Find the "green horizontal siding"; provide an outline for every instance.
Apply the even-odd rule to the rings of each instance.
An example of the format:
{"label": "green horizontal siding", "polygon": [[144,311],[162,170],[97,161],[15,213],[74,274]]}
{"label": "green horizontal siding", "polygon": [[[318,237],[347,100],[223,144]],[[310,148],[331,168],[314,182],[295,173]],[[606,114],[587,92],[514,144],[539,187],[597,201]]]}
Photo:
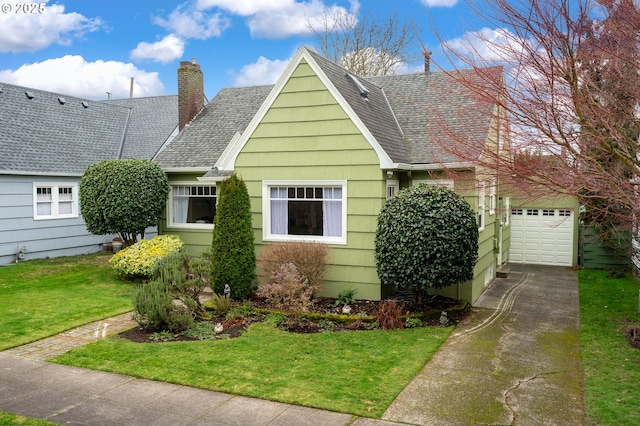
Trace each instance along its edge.
{"label": "green horizontal siding", "polygon": [[378,214],[385,201],[386,186],[376,153],[334,98],[306,64],[300,64],[284,87],[239,154],[235,163],[235,170],[245,181],[251,198],[252,220],[255,231],[257,251],[270,242],[262,241],[262,182],[276,180],[347,180],[347,244],[331,246],[327,276],[322,295],[335,297],[342,290],[350,286],[358,290],[357,297],[377,300],[382,296],[374,262],[375,232]]}

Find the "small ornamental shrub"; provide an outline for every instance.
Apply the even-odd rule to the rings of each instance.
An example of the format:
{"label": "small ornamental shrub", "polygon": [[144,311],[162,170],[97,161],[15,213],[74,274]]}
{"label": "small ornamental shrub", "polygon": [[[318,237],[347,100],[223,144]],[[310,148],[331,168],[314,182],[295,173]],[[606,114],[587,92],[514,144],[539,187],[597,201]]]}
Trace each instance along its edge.
{"label": "small ornamental shrub", "polygon": [[161,282],[153,281],[148,283],[139,285],[135,288],[132,296],[132,300],[134,311],[131,318],[138,323],[141,328],[149,330],[162,331],[167,329],[170,314],[174,308],[173,299],[170,293],[168,286]]}
{"label": "small ornamental shrub", "polygon": [[264,298],[279,309],[284,309],[294,311],[307,311],[313,302],[313,295],[317,289],[309,284],[307,279],[301,274],[293,263],[281,264],[271,275],[271,282],[266,284],[260,284],[256,295]]}
{"label": "small ornamental shrub", "polygon": [[405,323],[405,327],[408,328],[413,328],[422,327],[423,325],[422,319],[411,317],[406,319]]}
{"label": "small ornamental shrub", "polygon": [[160,261],[168,256],[172,253],[179,252],[183,249],[183,243],[178,236],[170,235],[159,235],[150,240],[142,240],[133,245],[115,253],[109,261],[118,275],[127,278],[150,278],[158,267]]}
{"label": "small ornamental shrub", "polygon": [[329,252],[329,248],[326,244],[311,242],[285,242],[271,244],[265,247],[260,254],[258,261],[258,266],[261,272],[260,277],[261,284],[268,284],[272,282],[272,276],[277,270],[290,263],[294,265],[300,275],[304,277],[309,286],[313,288],[313,297],[317,296],[320,292],[325,278],[326,270],[326,260]]}
{"label": "small ornamental shrub", "polygon": [[232,299],[244,299],[250,296],[255,277],[255,268],[256,262],[252,224],[250,200],[245,183],[234,174],[220,183],[220,189],[218,199],[218,205],[214,219],[212,242],[211,286],[214,292],[222,295],[226,283],[230,286]]}
{"label": "small ornamental shrub", "polygon": [[349,287],[340,292],[335,302],[336,307],[341,305],[345,306],[349,305],[354,302],[355,298],[355,294],[357,293],[357,289]]}
{"label": "small ornamental shrub", "polygon": [[385,300],[380,304],[375,316],[376,321],[383,330],[396,329],[404,328],[404,324],[401,318],[403,311],[404,305],[392,300]]}
{"label": "small ornamental shrub", "polygon": [[195,255],[182,252],[172,252],[158,263],[154,278],[156,280],[164,283],[168,286],[173,297],[181,302],[182,308],[186,312],[193,318],[203,319],[208,317],[207,311],[200,301],[200,296],[204,289],[209,283],[208,277],[210,269],[210,256],[206,254]]}
{"label": "small ornamental shrub", "polygon": [[478,227],[475,214],[470,205],[456,193],[446,188],[422,184],[401,190],[386,202],[378,217],[375,244],[375,259],[378,275],[383,285],[395,286],[402,290],[411,290],[417,303],[421,304],[424,296],[429,288],[440,288],[473,279],[473,271],[478,255]]}
{"label": "small ornamental shrub", "polygon": [[215,311],[217,315],[224,315],[230,310],[232,306],[230,298],[226,296],[213,293],[211,298],[207,303],[206,301],[206,306]]}

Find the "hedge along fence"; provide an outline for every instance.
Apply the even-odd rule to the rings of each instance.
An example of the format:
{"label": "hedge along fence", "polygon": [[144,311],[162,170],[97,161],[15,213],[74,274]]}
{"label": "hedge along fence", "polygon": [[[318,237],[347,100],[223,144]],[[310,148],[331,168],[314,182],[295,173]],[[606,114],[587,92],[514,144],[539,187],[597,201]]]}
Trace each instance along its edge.
{"label": "hedge along fence", "polygon": [[142,240],[133,245],[118,252],[109,260],[117,274],[121,277],[130,279],[143,278],[150,278],[153,274],[160,261],[172,253],[183,251],[184,244],[178,236],[172,235],[159,235],[150,240]]}

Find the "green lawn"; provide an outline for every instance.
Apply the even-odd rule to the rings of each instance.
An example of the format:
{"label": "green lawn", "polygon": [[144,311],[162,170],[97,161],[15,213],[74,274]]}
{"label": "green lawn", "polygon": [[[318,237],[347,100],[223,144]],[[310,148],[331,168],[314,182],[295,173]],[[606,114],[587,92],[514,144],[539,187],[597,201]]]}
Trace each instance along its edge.
{"label": "green lawn", "polygon": [[289,403],[372,417],[380,417],[398,394],[423,366],[447,337],[452,328],[418,328],[389,331],[373,331],[297,334],[280,331],[265,323],[259,323],[250,327],[246,334],[238,338],[227,340],[139,344],[118,338],[102,341],[77,349],[53,359],[54,362],[126,374],[134,376]]}
{"label": "green lawn", "polygon": [[28,261],[0,268],[0,350],[32,342],[87,323],[131,310],[131,285],[117,280],[108,262],[110,256],[104,253],[90,255]]}
{"label": "green lawn", "polygon": [[638,324],[638,294],[640,283],[631,277],[615,278],[605,271],[583,270],[579,272],[581,318],[581,341],[583,364],[585,372],[585,403],[588,415],[597,425],[640,425],[640,350],[631,348],[621,330],[632,324]]}
{"label": "green lawn", "polygon": [[52,423],[45,420],[26,417],[4,412],[0,411],[0,425],[11,425],[34,426],[51,426],[56,425],[56,423]]}

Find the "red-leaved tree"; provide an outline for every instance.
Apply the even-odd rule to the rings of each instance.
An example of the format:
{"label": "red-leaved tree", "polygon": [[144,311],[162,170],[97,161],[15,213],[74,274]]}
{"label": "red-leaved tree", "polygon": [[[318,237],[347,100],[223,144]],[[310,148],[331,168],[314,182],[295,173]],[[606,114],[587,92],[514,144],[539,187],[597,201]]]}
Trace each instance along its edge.
{"label": "red-leaved tree", "polygon": [[[638,186],[640,115],[640,11],[633,0],[539,0],[535,1],[495,0],[475,11],[493,30],[486,29],[472,33],[466,38],[442,44],[456,67],[475,68],[475,73],[448,71],[452,78],[469,89],[477,99],[498,104],[510,124],[496,123],[496,131],[508,132],[510,142],[499,149],[478,152],[478,145],[468,143],[468,135],[459,131],[439,131],[447,136],[435,142],[462,160],[480,158],[479,164],[496,170],[502,182],[510,184],[521,193],[534,197],[551,194],[576,196],[584,207],[586,218],[605,231],[620,228],[631,230],[637,223],[639,207]],[[497,64],[504,66],[506,79],[495,73],[483,71],[484,67]]]}

